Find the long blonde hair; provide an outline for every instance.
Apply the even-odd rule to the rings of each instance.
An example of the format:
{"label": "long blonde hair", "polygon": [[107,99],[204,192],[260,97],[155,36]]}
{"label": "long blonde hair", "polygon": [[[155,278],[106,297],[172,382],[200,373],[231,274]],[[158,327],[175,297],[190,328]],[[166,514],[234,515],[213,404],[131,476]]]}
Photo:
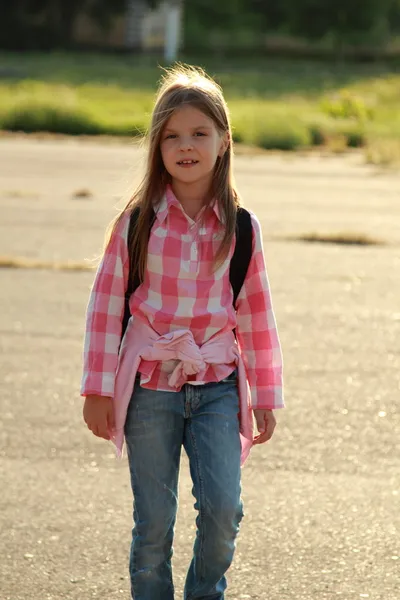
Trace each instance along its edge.
{"label": "long blonde hair", "polygon": [[147,249],[154,203],[160,201],[165,191],[165,187],[169,181],[169,175],[163,164],[160,147],[161,136],[168,120],[175,111],[184,105],[190,105],[196,108],[212,119],[220,135],[228,134],[229,144],[223,156],[217,159],[210,196],[210,201],[214,198],[218,201],[225,225],[225,232],[214,260],[214,269],[222,264],[229,252],[235,230],[237,209],[240,204],[240,198],[234,183],[232,164],[233,157],[231,128],[228,108],[219,85],[201,69],[185,65],[178,65],[166,71],[159,88],[152,115],[150,127],[147,135],[148,141],[148,152],[146,170],[144,178],[120,214],[111,225],[107,236],[109,240],[123,215],[127,211],[132,211],[136,206],[140,207],[137,225],[129,247],[130,264],[132,269],[134,256],[139,277],[143,282],[147,259]]}

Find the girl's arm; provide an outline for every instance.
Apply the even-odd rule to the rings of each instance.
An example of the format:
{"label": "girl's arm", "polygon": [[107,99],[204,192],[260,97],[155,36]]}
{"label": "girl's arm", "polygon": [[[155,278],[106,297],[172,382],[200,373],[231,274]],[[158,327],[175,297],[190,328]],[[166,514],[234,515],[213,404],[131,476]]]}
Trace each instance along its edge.
{"label": "girl's arm", "polygon": [[251,214],[253,233],[253,251],[246,278],[237,300],[237,325],[236,332],[238,342],[244,362],[251,393],[252,409],[275,409],[284,407],[282,383],[282,354],[272,305],[263,249],[261,226],[256,216]]}
{"label": "girl's arm", "polygon": [[118,357],[118,353],[121,337],[125,292],[127,284],[129,268],[129,259],[127,245],[127,235],[129,224],[129,214],[125,214],[121,219],[111,237],[97,271],[91,292],[87,309],[84,349],[84,364],[81,391],[81,395],[85,396],[94,395],[106,397],[112,397],[114,393],[114,386]]}

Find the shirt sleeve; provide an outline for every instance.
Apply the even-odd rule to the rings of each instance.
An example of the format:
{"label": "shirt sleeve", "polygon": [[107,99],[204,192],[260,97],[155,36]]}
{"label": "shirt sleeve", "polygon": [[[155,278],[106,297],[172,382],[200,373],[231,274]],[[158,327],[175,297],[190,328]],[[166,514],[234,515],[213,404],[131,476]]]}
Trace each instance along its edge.
{"label": "shirt sleeve", "polygon": [[237,339],[245,367],[251,394],[252,409],[275,409],[284,407],[282,372],[282,354],[272,304],[263,248],[261,226],[256,216],[251,213],[253,232],[253,247],[252,256],[243,286],[237,300],[237,326],[236,331]]}
{"label": "shirt sleeve", "polygon": [[129,258],[127,246],[127,236],[129,224],[129,214],[122,217],[113,233],[105,251],[97,271],[91,291],[87,308],[83,363],[83,374],[81,386],[81,395],[85,396],[91,394],[103,396],[113,396],[116,371],[118,362],[118,354],[121,338],[126,289],[129,270]]}

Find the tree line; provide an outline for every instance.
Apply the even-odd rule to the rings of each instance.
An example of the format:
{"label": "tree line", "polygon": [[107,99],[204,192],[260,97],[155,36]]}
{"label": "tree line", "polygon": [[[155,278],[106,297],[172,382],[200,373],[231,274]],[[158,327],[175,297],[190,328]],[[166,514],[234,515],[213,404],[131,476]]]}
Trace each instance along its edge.
{"label": "tree line", "polygon": [[[222,41],[233,46],[240,42],[251,47],[258,43],[261,47],[266,34],[280,34],[299,37],[311,41],[327,41],[338,48],[343,44],[381,46],[400,32],[400,0],[278,0],[188,0],[179,0],[183,2],[184,18],[184,29],[183,33],[184,47],[190,50],[207,50],[212,39],[217,46]],[[66,0],[0,0],[0,47],[14,49],[43,49],[71,47],[74,43],[73,32],[77,18],[84,13],[106,30],[111,25],[113,17],[138,9],[138,14],[143,14],[143,4],[152,7],[158,4],[157,0]]]}

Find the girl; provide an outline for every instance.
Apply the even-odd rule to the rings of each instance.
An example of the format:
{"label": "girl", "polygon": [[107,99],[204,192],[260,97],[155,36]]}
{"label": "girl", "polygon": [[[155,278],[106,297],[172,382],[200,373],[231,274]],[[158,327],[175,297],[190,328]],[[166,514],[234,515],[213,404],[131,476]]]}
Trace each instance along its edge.
{"label": "girl", "polygon": [[[225,574],[232,561],[242,512],[240,470],[252,446],[270,440],[275,426],[274,409],[282,407],[282,360],[263,255],[261,227],[255,215],[250,212],[252,233],[251,257],[244,283],[234,305],[229,269],[236,242],[236,224],[240,201],[232,175],[232,140],[227,107],[219,86],[202,71],[182,65],[167,72],[156,99],[150,128],[147,170],[143,182],[115,222],[95,279],[88,306],[82,389],[85,423],[96,436],[113,440],[120,454],[126,440],[134,503],[134,524],[130,557],[131,593],[136,600],[174,600],[171,564],[181,446],[185,448],[189,460],[197,515],[197,532],[185,586],[185,600],[223,600],[226,584]],[[139,283],[129,299],[130,318],[121,344],[125,292],[134,269]],[[253,438],[253,411],[260,435]],[[132,210],[136,210],[137,222],[132,234]]]}

